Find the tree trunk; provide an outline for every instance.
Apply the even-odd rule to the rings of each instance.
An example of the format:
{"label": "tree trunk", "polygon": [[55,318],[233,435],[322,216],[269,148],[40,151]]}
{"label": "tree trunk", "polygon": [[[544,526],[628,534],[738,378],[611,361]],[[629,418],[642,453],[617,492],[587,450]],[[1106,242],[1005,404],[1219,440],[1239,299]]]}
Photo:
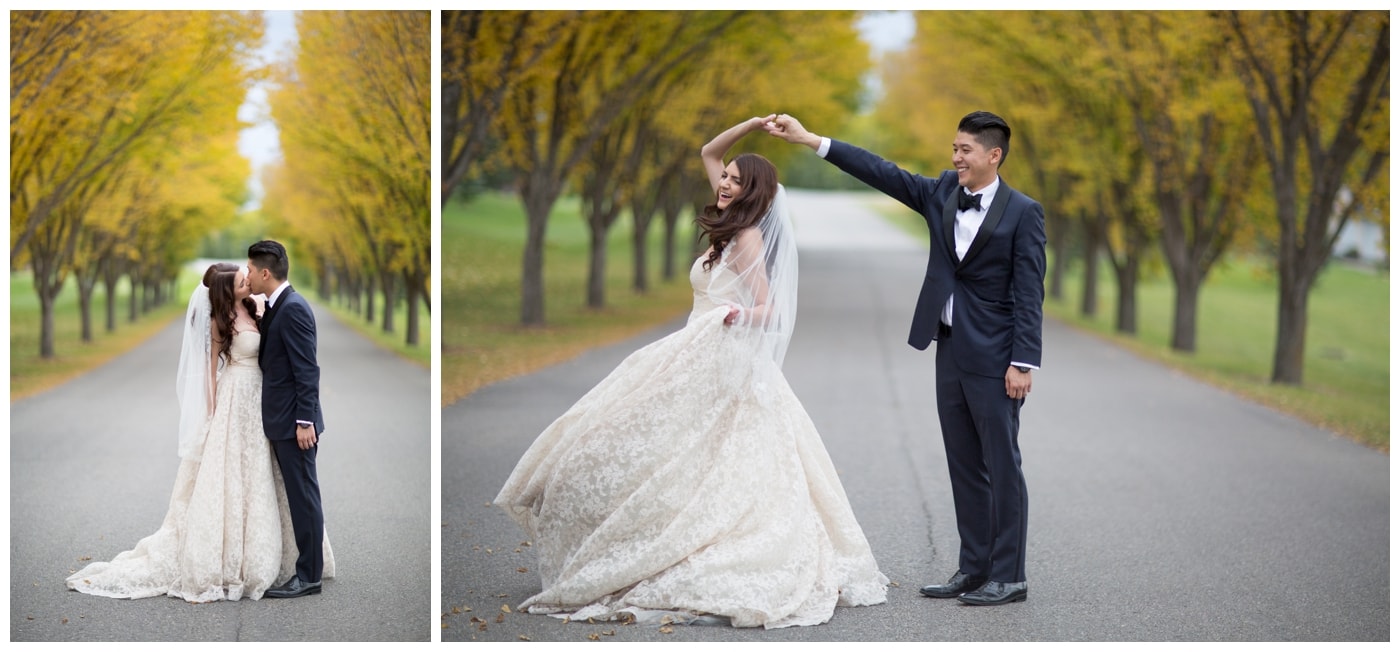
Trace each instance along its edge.
{"label": "tree trunk", "polygon": [[1178,351],[1192,353],[1196,352],[1197,316],[1201,281],[1188,274],[1178,274],[1177,276],[1171,344],[1171,348]]}
{"label": "tree trunk", "polygon": [[41,306],[41,322],[40,357],[44,359],[51,359],[55,355],[54,340],[54,301],[55,297],[43,288],[37,288]]}
{"label": "tree trunk", "polygon": [[395,304],[395,291],[396,291],[394,274],[391,272],[386,272],[381,275],[382,292],[384,301],[383,312],[382,329],[384,333],[394,333],[393,313]]}
{"label": "tree trunk", "polygon": [[1271,381],[1275,383],[1298,385],[1302,383],[1308,316],[1307,312],[1310,284],[1290,274],[1280,276],[1280,284],[1277,323],[1277,335]]}
{"label": "tree trunk", "polygon": [[140,305],[141,283],[137,272],[134,270],[128,273],[128,277],[130,286],[129,302],[129,322],[134,323],[138,320],[140,312],[139,309]]}
{"label": "tree trunk", "polygon": [[587,305],[591,308],[603,308],[605,304],[607,249],[607,226],[596,220],[590,220],[590,258],[587,283]]}
{"label": "tree trunk", "polygon": [[81,321],[81,341],[86,342],[93,342],[91,300],[98,276],[94,273],[86,275],[77,275]]}
{"label": "tree trunk", "polygon": [[405,343],[409,346],[418,346],[420,339],[420,329],[419,308],[420,298],[422,294],[421,288],[422,284],[418,275],[405,272],[404,281],[406,286],[407,304]]}
{"label": "tree trunk", "polygon": [[364,289],[365,307],[364,317],[367,324],[373,324],[376,316],[375,299],[377,293],[377,289],[375,279],[375,275],[370,274],[365,277]]}
{"label": "tree trunk", "polygon": [[545,238],[549,212],[554,202],[554,195],[523,190],[522,193],[527,215],[527,238],[522,258],[521,324],[527,326],[542,326],[545,322],[545,304],[543,276]]}
{"label": "tree trunk", "polygon": [[1092,318],[1097,315],[1098,297],[1098,264],[1100,252],[1103,242],[1102,218],[1090,219],[1086,213],[1081,213],[1081,222],[1084,234],[1084,267],[1083,294],[1081,298],[1081,315]]}
{"label": "tree trunk", "polygon": [[1137,329],[1136,282],[1138,278],[1140,262],[1139,257],[1134,253],[1130,252],[1123,263],[1115,266],[1118,292],[1116,322],[1116,331],[1122,333],[1135,336]]}
{"label": "tree trunk", "polygon": [[109,261],[104,267],[103,280],[105,290],[106,318],[106,332],[110,333],[115,331],[116,325],[116,303],[117,287],[120,277],[115,268],[114,264]]}

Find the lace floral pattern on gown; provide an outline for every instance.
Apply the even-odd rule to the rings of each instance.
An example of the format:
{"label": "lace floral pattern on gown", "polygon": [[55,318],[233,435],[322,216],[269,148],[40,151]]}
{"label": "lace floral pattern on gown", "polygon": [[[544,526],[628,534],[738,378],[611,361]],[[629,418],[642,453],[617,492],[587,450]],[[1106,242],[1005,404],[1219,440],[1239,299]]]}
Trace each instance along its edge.
{"label": "lace floral pattern on gown", "polygon": [[682,623],[704,614],[725,617],[735,627],[812,625],[829,621],[836,607],[884,603],[889,580],[880,572],[816,428],[775,363],[755,354],[739,328],[725,326],[725,297],[707,296],[707,275],[728,273],[723,264],[706,273],[698,259],[690,272],[696,302],[686,327],[633,353],[539,436],[518,464],[495,501],[531,536],[544,589],[520,605],[531,612],[567,615],[573,619],[669,615]]}
{"label": "lace floral pattern on gown", "polygon": [[[264,592],[294,575],[297,554],[283,482],[261,424],[261,372],[258,366],[259,332],[235,332],[230,352],[233,361],[219,374],[215,396],[216,405],[199,451],[181,460],[166,516],[158,530],[108,562],[94,562],[66,579],[69,589],[100,596],[132,599],[166,595],[196,602],[261,598]],[[328,538],[323,547],[325,559],[324,577],[334,577],[334,562]]]}

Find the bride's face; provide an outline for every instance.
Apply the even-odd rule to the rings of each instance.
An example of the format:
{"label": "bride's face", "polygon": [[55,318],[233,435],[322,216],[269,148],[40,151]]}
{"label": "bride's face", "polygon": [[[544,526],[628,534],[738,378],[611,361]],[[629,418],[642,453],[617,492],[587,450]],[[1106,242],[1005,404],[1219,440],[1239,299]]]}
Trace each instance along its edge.
{"label": "bride's face", "polygon": [[235,298],[241,300],[251,295],[252,293],[245,267],[240,269],[235,276],[234,282]]}
{"label": "bride's face", "polygon": [[743,195],[743,189],[737,164],[731,161],[722,173],[716,201],[716,206],[719,210],[723,210],[736,199]]}

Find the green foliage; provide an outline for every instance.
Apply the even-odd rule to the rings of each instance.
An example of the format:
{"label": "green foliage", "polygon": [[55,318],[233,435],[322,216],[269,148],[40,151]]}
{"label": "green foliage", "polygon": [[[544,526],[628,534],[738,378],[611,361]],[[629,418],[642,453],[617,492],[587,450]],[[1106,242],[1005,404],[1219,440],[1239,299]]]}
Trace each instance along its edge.
{"label": "green foliage", "polygon": [[[170,301],[140,316],[135,324],[129,321],[130,284],[124,281],[117,288],[117,330],[111,334],[99,328],[92,342],[82,343],[77,292],[71,279],[59,294],[55,304],[54,321],[55,356],[48,358],[38,356],[40,302],[33,292],[32,275],[25,270],[10,273],[9,297],[10,377],[10,400],[14,401],[49,389],[103,364],[144,341],[185,312],[187,299],[201,277],[193,271],[185,271]],[[93,297],[93,310],[105,315],[106,291],[100,284]]]}
{"label": "green foliage", "polygon": [[[623,339],[682,316],[689,309],[691,292],[687,276],[694,233],[689,227],[677,236],[679,253],[677,277],[673,282],[654,284],[650,293],[638,295],[630,290],[630,219],[625,214],[611,236],[607,283],[612,301],[604,310],[585,307],[585,278],[588,254],[588,237],[576,198],[562,199],[551,213],[544,269],[545,296],[553,308],[548,327],[519,327],[521,256],[525,218],[520,203],[508,194],[486,192],[464,204],[450,201],[443,209],[441,250],[444,261],[442,293],[442,401],[447,406],[482,386],[568,359],[587,349]],[[660,265],[660,234],[653,229],[651,260]]]}
{"label": "green foliage", "polygon": [[[1169,349],[1173,288],[1163,274],[1144,278],[1139,287],[1140,332],[1136,340],[1114,334],[1111,311],[1103,311],[1094,319],[1084,319],[1077,309],[1083,285],[1071,279],[1063,302],[1046,301],[1046,314],[1104,336],[1148,358],[1174,366],[1252,400],[1299,417],[1382,450],[1389,449],[1389,306],[1390,282],[1387,273],[1335,264],[1321,275],[1310,303],[1306,359],[1309,377],[1300,388],[1270,384],[1270,379],[1277,312],[1277,283],[1265,258],[1237,258],[1221,262],[1201,292],[1199,349],[1191,355]],[[1101,285],[1100,300],[1105,306],[1112,303],[1113,288]],[[1070,272],[1077,278],[1083,271],[1077,261]]]}

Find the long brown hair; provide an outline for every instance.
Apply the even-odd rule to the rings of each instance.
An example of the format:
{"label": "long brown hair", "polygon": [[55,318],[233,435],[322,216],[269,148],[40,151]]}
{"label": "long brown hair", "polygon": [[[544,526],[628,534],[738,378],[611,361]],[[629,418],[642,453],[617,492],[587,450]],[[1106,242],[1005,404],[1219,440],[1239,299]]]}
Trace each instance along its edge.
{"label": "long brown hair", "polygon": [[700,228],[708,237],[712,250],[703,265],[708,272],[720,258],[725,247],[743,230],[757,225],[768,212],[777,193],[778,178],[776,166],[759,154],[742,153],[731,161],[738,167],[742,192],[722,212],[715,203],[707,206],[696,220]]}
{"label": "long brown hair", "polygon": [[[237,274],[243,267],[232,263],[214,263],[207,269],[202,281],[203,285],[208,288],[211,307],[211,319],[214,324],[219,340],[216,344],[219,355],[226,363],[231,363],[231,355],[230,351],[233,337],[233,326],[236,316],[236,303],[235,284]],[[242,301],[257,325],[256,305],[249,296]]]}

